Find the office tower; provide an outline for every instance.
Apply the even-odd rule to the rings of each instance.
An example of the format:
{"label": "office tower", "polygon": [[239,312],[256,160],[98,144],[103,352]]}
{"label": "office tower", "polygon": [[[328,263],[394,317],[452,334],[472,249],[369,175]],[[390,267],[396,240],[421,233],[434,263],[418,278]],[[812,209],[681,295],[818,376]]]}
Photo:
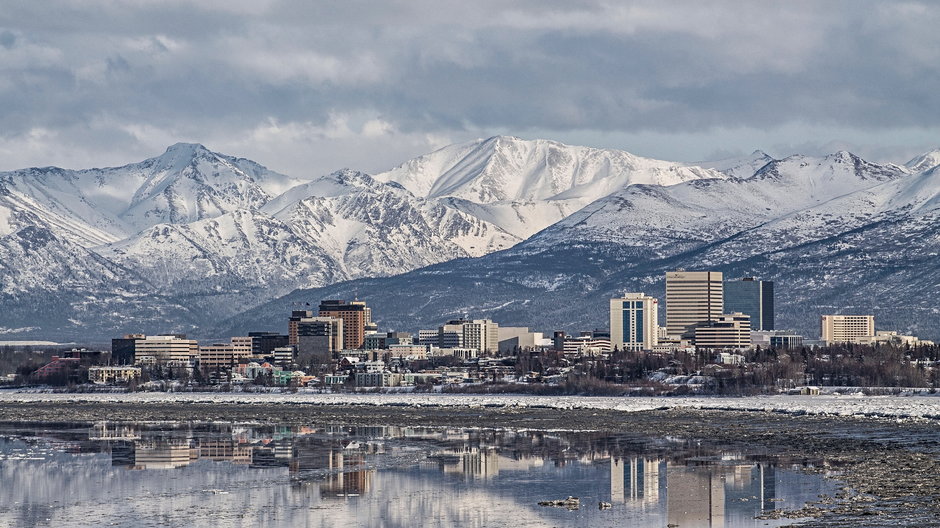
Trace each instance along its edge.
{"label": "office tower", "polygon": [[259,357],[272,355],[276,348],[288,346],[290,343],[290,339],[288,335],[280,334],[276,332],[249,332],[248,336],[251,340],[251,355]]}
{"label": "office tower", "polygon": [[740,312],[750,316],[751,329],[755,331],[765,331],[774,329],[774,283],[770,281],[762,281],[751,278],[744,278],[740,280],[724,282],[723,293],[724,313]]}
{"label": "office tower", "polygon": [[821,315],[821,340],[827,344],[844,343],[852,343],[860,341],[863,338],[875,335],[874,315]]}
{"label": "office tower", "polygon": [[299,341],[298,340],[297,325],[302,318],[309,318],[314,316],[313,311],[309,310],[292,310],[288,323],[288,345],[297,345]]}
{"label": "office tower", "polygon": [[730,314],[725,314],[711,321],[698,325],[694,329],[694,343],[696,347],[718,349],[743,349],[751,347],[750,324],[748,315],[739,312]]}
{"label": "office tower", "polygon": [[668,337],[692,337],[695,326],[719,318],[723,313],[723,277],[721,272],[705,271],[675,271],[666,273],[666,323]]}
{"label": "office tower", "polygon": [[641,293],[625,293],[622,297],[610,299],[610,336],[611,346],[623,351],[629,351],[652,350],[658,343],[658,300]]}
{"label": "office tower", "polygon": [[363,301],[323,300],[319,306],[319,316],[339,319],[343,320],[343,343],[345,348],[354,349],[362,348],[366,333],[366,327],[372,322],[371,311]]}
{"label": "office tower", "polygon": [[303,366],[329,364],[344,347],[344,321],[338,318],[328,317],[303,317],[297,323],[297,362]]}
{"label": "office tower", "polygon": [[144,334],[128,334],[120,338],[113,338],[111,349],[111,364],[116,365],[133,365],[135,362],[135,347],[137,340],[146,338]]}

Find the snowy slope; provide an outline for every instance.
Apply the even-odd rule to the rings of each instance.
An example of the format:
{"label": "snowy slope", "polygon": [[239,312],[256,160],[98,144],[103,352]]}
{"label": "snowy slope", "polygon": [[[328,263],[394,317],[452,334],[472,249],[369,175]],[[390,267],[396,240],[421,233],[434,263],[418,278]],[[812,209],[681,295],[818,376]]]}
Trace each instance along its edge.
{"label": "snowy slope", "polygon": [[[759,151],[743,158],[704,163],[705,167],[640,158],[625,152],[568,146],[550,141],[498,137],[446,147],[375,177],[348,169],[304,181],[280,175],[250,161],[208,151],[200,145],[175,144],[161,156],[122,167],[76,171],[48,168],[0,173],[0,328],[33,328],[23,336],[84,336],[93,327],[105,332],[205,329],[206,323],[234,315],[253,329],[279,329],[287,301],[372,294],[378,320],[401,329],[436,323],[444,316],[477,313],[532,326],[578,321],[597,326],[603,306],[594,301],[629,287],[656,293],[665,269],[715,267],[735,276],[751,273],[780,281],[781,313],[797,327],[812,319],[812,311],[794,312],[795,302],[865,307],[866,299],[881,297],[869,285],[890,284],[911,312],[911,329],[930,321],[930,306],[908,284],[940,284],[935,258],[938,239],[938,169],[917,170],[933,164],[930,152],[905,166],[872,164],[844,151],[823,157],[792,156],[778,161]],[[811,293],[794,291],[795,283],[814,285]],[[257,313],[273,320],[259,324]],[[896,315],[882,311],[881,321]]]}
{"label": "snowy slope", "polygon": [[498,136],[445,147],[432,153],[411,160],[389,171],[375,176],[377,180],[397,183],[418,196],[444,200],[447,205],[496,225],[519,238],[526,238],[573,213],[588,204],[628,185],[635,184],[670,185],[705,178],[726,178],[722,172],[679,163],[642,158],[627,152],[566,145],[549,140],[523,140],[515,137]]}
{"label": "snowy slope", "polygon": [[748,156],[739,158],[732,158],[714,161],[705,161],[692,163],[692,165],[704,168],[713,169],[735,178],[749,178],[768,163],[774,161],[771,156],[760,150],[756,150]]}
{"label": "snowy slope", "polygon": [[894,165],[878,165],[869,163],[847,152],[839,152],[822,158],[795,156],[765,164],[755,175],[745,179],[698,180],[667,187],[640,185],[625,188],[593,203],[562,221],[531,241],[532,245],[543,247],[571,240],[615,241],[621,244],[646,248],[659,258],[731,236],[783,216],[825,203],[841,196],[907,175],[907,171]]}
{"label": "snowy slope", "polygon": [[[893,329],[937,339],[940,317],[934,301],[940,294],[940,169],[912,174],[904,166],[871,164],[845,151],[820,158],[797,156],[769,162],[752,177],[698,180],[670,186],[634,185],[607,196],[513,248],[470,261],[448,262],[399,276],[355,281],[292,294],[278,302],[343,297],[353,291],[382,293],[365,297],[383,326],[405,329],[431,327],[447,317],[465,313],[491,317],[503,324],[534,327],[542,331],[588,329],[603,324],[607,316],[605,299],[627,290],[663,296],[663,273],[679,268],[720,270],[728,277],[755,276],[776,281],[777,327],[795,329],[810,337],[817,336],[820,313],[875,313],[879,329]],[[262,322],[269,306],[234,317],[224,328]]]}
{"label": "snowy slope", "polygon": [[211,152],[201,145],[180,143],[169,147],[163,155],[126,166],[100,169],[74,170],[55,168],[36,168],[0,173],[0,180],[10,198],[42,215],[53,216],[58,220],[49,222],[69,231],[65,224],[74,224],[72,240],[88,247],[123,239],[151,226],[163,223],[177,224],[210,218],[241,208],[257,208],[300,181],[269,170],[251,161]]}
{"label": "snowy slope", "polygon": [[907,162],[905,166],[913,172],[922,172],[938,166],[940,166],[940,149],[935,149],[918,156]]}

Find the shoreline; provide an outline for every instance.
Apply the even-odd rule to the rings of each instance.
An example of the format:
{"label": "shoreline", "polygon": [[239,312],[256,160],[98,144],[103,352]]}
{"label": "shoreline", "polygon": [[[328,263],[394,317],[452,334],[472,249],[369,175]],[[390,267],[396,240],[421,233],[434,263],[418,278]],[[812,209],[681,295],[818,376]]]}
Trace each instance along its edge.
{"label": "shoreline", "polygon": [[89,424],[100,421],[268,423],[286,425],[320,424],[421,426],[617,432],[627,432],[653,437],[674,436],[736,447],[769,449],[776,454],[824,459],[825,463],[814,471],[834,473],[844,486],[836,498],[825,498],[798,511],[769,513],[781,517],[810,519],[799,524],[810,526],[872,526],[897,525],[936,526],[940,521],[940,489],[936,485],[936,475],[940,474],[940,420],[816,414],[791,414],[764,410],[684,407],[639,409],[630,411],[612,408],[490,405],[467,404],[452,398],[447,405],[337,403],[300,401],[263,406],[264,398],[251,403],[183,399],[139,401],[90,401],[66,396],[15,402],[0,397],[0,422],[33,426],[45,423]]}

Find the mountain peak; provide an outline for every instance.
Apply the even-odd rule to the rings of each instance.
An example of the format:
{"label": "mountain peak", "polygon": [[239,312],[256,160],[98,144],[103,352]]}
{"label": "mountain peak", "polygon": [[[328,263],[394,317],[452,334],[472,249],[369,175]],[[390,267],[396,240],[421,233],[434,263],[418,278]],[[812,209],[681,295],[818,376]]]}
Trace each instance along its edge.
{"label": "mountain peak", "polygon": [[912,159],[905,164],[905,166],[914,172],[920,172],[929,170],[940,165],[940,148],[937,148],[924,153]]}
{"label": "mountain peak", "polygon": [[194,153],[200,151],[208,151],[208,149],[203,145],[199,143],[193,143],[179,142],[170,146],[166,149],[165,153],[181,153],[185,152]]}

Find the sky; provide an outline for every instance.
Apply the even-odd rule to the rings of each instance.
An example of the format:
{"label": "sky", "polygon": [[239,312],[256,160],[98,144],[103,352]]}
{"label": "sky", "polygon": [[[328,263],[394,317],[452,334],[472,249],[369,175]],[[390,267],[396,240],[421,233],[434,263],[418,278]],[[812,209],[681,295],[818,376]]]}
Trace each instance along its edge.
{"label": "sky", "polygon": [[940,5],[927,2],[817,1],[513,1],[390,0],[386,2],[283,0],[9,0],[0,11],[0,170],[52,165],[75,168],[121,165],[158,155],[174,142],[198,142],[215,151],[248,158],[295,177],[311,177],[345,167],[375,173],[450,143],[500,134],[623,150],[644,156],[677,161],[711,160],[763,150],[776,157],[850,150],[870,160],[903,162],[940,144]]}

